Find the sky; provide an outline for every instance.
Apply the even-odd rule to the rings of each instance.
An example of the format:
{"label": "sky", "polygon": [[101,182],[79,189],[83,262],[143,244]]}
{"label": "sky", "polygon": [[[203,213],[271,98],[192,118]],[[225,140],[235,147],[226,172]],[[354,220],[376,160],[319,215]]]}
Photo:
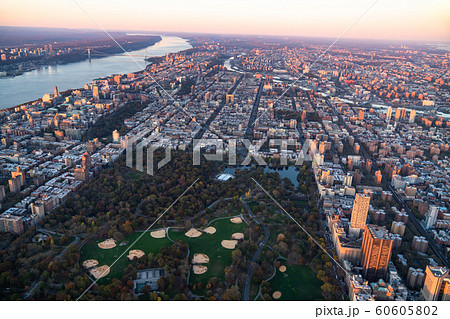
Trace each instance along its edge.
{"label": "sky", "polygon": [[[345,38],[390,39],[398,40],[439,41],[450,42],[450,0],[286,0],[119,0],[0,0],[0,25],[7,26],[82,28],[99,29],[97,25],[89,16],[95,19],[104,28],[110,30],[127,30],[214,33],[328,37],[338,37],[351,26],[350,30],[345,34]],[[374,2],[376,3],[360,20],[354,23]],[[77,6],[77,2],[88,13],[84,12]]]}

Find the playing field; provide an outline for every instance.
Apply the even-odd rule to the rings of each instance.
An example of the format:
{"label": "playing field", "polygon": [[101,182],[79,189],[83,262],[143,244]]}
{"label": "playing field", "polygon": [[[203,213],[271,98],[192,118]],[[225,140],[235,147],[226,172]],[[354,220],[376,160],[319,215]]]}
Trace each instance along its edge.
{"label": "playing field", "polygon": [[[186,230],[170,229],[169,234],[170,238],[175,241],[181,240],[189,245],[190,252],[189,259],[190,261],[196,253],[201,253],[206,254],[209,258],[209,263],[203,264],[209,268],[204,274],[194,274],[191,268],[190,282],[195,283],[202,282],[206,285],[209,279],[213,277],[217,277],[223,281],[225,268],[231,264],[233,249],[226,249],[221,244],[222,240],[228,240],[232,239],[232,234],[237,233],[243,233],[247,225],[245,222],[239,223],[232,223],[229,216],[225,218],[213,221],[209,226],[214,227],[217,231],[213,234],[209,234],[204,232],[198,237],[190,238],[185,235]],[[110,282],[112,278],[120,278],[123,274],[123,270],[131,261],[127,258],[128,252],[115,262],[118,257],[140,236],[144,233],[136,232],[126,236],[124,242],[116,242],[116,247],[109,249],[101,249],[97,244],[105,240],[102,239],[85,244],[81,251],[81,261],[92,259],[98,260],[98,266],[115,264],[111,267],[109,274],[98,281],[102,284]],[[129,249],[134,250],[143,250],[146,254],[151,253],[157,254],[163,246],[169,246],[173,243],[166,237],[162,238],[153,238],[148,231]],[[125,242],[129,242],[125,245],[120,245]]]}
{"label": "playing field", "polygon": [[[150,232],[143,233],[141,232],[136,232],[126,236],[124,242],[128,242],[128,244],[123,246],[120,245],[121,242],[116,242],[116,247],[109,249],[102,249],[98,247],[98,243],[104,241],[104,239],[102,239],[85,244],[82,248],[81,253],[81,261],[90,259],[94,259],[99,262],[98,266],[106,265],[110,265],[135,241],[139,236],[143,235],[131,248],[131,250],[138,249],[143,250],[146,254],[153,253],[158,253],[163,246],[170,246],[172,243],[167,237],[159,239],[154,238],[150,236]],[[108,283],[113,277],[120,278],[123,274],[123,270],[131,261],[127,258],[128,252],[126,252],[111,268],[109,273],[106,277],[99,280],[101,284]]]}
{"label": "playing field", "polygon": [[232,253],[233,249],[227,249],[221,246],[221,241],[231,239],[232,234],[240,232],[243,233],[247,225],[245,222],[238,224],[232,223],[229,218],[213,221],[210,225],[216,229],[215,234],[210,234],[204,233],[200,236],[195,238],[189,238],[185,236],[185,231],[178,231],[170,228],[169,234],[170,238],[176,241],[181,240],[187,243],[190,249],[190,259],[197,253],[201,253],[206,254],[209,258],[209,263],[205,264],[209,269],[203,274],[194,274],[191,269],[190,282],[196,284],[194,283],[202,282],[205,286],[210,278],[215,277],[224,280],[224,269],[232,263]]}
{"label": "playing field", "polygon": [[317,278],[315,273],[310,268],[306,266],[294,265],[290,266],[285,263],[282,264],[288,269],[283,273],[278,270],[276,274],[269,282],[271,286],[271,294],[276,291],[281,291],[281,297],[277,300],[322,300],[323,298],[321,294],[321,286],[323,282]]}

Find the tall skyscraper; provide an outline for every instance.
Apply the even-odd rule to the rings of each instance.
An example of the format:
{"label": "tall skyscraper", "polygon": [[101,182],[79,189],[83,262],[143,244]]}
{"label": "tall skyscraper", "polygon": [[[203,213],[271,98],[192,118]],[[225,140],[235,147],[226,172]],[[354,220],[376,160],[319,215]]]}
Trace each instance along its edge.
{"label": "tall skyscraper", "polygon": [[370,201],[370,196],[366,194],[363,194],[357,193],[354,200],[352,212],[350,225],[352,229],[355,229],[362,230],[365,228]]}
{"label": "tall skyscraper", "polygon": [[392,116],[392,108],[390,107],[388,107],[386,111],[386,120],[389,121],[390,121],[390,120]]}
{"label": "tall skyscraper", "polygon": [[425,280],[424,285],[421,291],[421,298],[426,301],[434,301],[444,299],[440,296],[441,294],[445,295],[443,290],[444,286],[443,284],[445,279],[449,276],[449,270],[443,267],[435,266],[431,266],[427,265],[425,272]]}
{"label": "tall skyscraper", "polygon": [[366,225],[363,236],[362,251],[362,261],[363,273],[366,279],[373,282],[381,278],[385,279],[391,254],[393,243],[393,236],[387,231],[386,227],[382,227],[375,225]]}

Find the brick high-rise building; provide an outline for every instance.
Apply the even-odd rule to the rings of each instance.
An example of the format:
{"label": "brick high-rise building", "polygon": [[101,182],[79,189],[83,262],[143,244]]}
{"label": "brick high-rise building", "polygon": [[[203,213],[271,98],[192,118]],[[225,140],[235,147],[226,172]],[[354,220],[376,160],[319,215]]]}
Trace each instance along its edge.
{"label": "brick high-rise building", "polygon": [[399,121],[401,116],[401,109],[397,108],[395,112],[395,121]]}
{"label": "brick high-rise building", "polygon": [[357,193],[355,196],[355,200],[354,200],[351,218],[350,227],[356,229],[363,230],[366,224],[367,216],[369,208],[370,200],[370,196],[367,194],[363,194]]}
{"label": "brick high-rise building", "polygon": [[377,185],[381,184],[382,180],[382,174],[380,170],[377,170],[375,173],[374,181]]}
{"label": "brick high-rise building", "polygon": [[363,120],[364,118],[364,110],[362,109],[360,109],[358,115],[358,120]]}
{"label": "brick high-rise building", "polygon": [[0,216],[0,232],[7,232],[17,234],[23,234],[24,230],[22,217],[7,214],[3,214],[1,215]]}
{"label": "brick high-rise building", "polygon": [[411,110],[409,119],[409,123],[414,123],[416,114],[416,111],[415,110]]}
{"label": "brick high-rise building", "polygon": [[85,182],[88,181],[89,177],[89,173],[88,169],[84,166],[77,166],[74,170],[74,177],[76,180],[80,180]]}
{"label": "brick high-rise building", "polygon": [[402,108],[401,111],[401,116],[400,118],[402,121],[405,120],[406,116],[406,108]]}
{"label": "brick high-rise building", "polygon": [[390,120],[392,116],[392,108],[390,107],[388,107],[386,111],[386,120],[389,121],[390,121]]}
{"label": "brick high-rise building", "polygon": [[362,264],[364,277],[368,280],[373,282],[381,278],[385,278],[387,271],[393,245],[393,239],[392,234],[389,233],[386,228],[374,225],[366,225],[363,236],[362,251]]}
{"label": "brick high-rise building", "polygon": [[17,166],[16,171],[12,171],[11,174],[12,179],[18,178],[20,183],[20,186],[24,186],[25,184],[25,176],[23,172],[22,171],[19,166]]}
{"label": "brick high-rise building", "polygon": [[21,179],[18,177],[14,178],[13,178],[8,181],[9,183],[10,192],[15,193],[19,192],[21,189]]}
{"label": "brick high-rise building", "polygon": [[371,172],[373,165],[373,164],[372,160],[368,159],[367,159],[365,163],[366,169],[369,173]]}
{"label": "brick high-rise building", "polygon": [[87,141],[86,144],[87,151],[92,154],[93,152],[94,154],[96,150],[96,146],[94,142],[92,141]]}
{"label": "brick high-rise building", "polygon": [[99,100],[100,100],[99,90],[98,86],[94,86],[92,90],[93,92],[93,96],[94,100],[98,101]]}
{"label": "brick high-rise building", "polygon": [[92,164],[91,163],[91,157],[89,153],[87,152],[85,152],[82,157],[82,166],[86,168],[90,168]]}
{"label": "brick high-rise building", "polygon": [[362,175],[360,171],[358,170],[360,169],[356,169],[353,173],[353,181],[354,185],[358,185],[361,184]]}
{"label": "brick high-rise building", "polygon": [[305,122],[307,117],[307,113],[306,110],[303,110],[302,113],[301,121],[304,122]]}
{"label": "brick high-rise building", "polygon": [[435,301],[444,299],[446,297],[446,293],[443,288],[447,288],[444,284],[448,284],[444,280],[449,276],[449,271],[447,268],[436,266],[431,266],[427,265],[425,272],[425,282],[423,287],[421,291],[421,298],[426,301]]}

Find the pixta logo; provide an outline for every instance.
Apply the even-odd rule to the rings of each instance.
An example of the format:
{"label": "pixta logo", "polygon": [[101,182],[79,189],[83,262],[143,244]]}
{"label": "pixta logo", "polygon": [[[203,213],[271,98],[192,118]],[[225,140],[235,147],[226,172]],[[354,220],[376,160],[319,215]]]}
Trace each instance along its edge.
{"label": "pixta logo", "polygon": [[[305,140],[300,151],[288,153],[288,147],[297,145],[294,140],[280,139],[263,139],[252,144],[248,139],[230,139],[225,142],[221,139],[194,139],[192,144],[193,160],[193,165],[197,166],[201,165],[201,157],[208,161],[218,161],[225,162],[227,157],[229,166],[244,165],[250,165],[253,159],[257,166],[266,166],[268,165],[264,159],[268,153],[260,150],[267,141],[272,148],[278,146],[280,157],[280,165],[287,166],[289,162],[294,162],[297,167],[305,162],[313,161],[318,152],[316,142],[309,139]],[[155,165],[158,170],[171,161],[172,157],[172,148],[167,146],[160,146],[165,143],[152,144],[148,143],[144,139],[137,142],[133,138],[128,140],[126,151],[126,165],[139,171],[144,172],[144,152],[146,157],[146,173],[153,176],[155,172],[154,154],[156,150],[163,148],[165,152],[164,158]],[[241,154],[246,155],[242,162],[237,163],[238,145]],[[134,162],[134,153],[136,157]]]}
{"label": "pixta logo", "polygon": [[[146,173],[152,176],[154,175],[154,152],[161,147],[157,145],[153,144],[148,144],[144,141],[135,142],[134,138],[128,140],[126,148],[126,167],[134,168],[139,171],[144,172],[144,150],[145,148],[146,160]],[[163,159],[157,163],[157,169],[159,169],[171,161],[172,157],[171,156],[172,151],[170,147],[163,147],[165,150],[165,155]],[[136,162],[133,161],[133,156],[134,152],[136,156]]]}

